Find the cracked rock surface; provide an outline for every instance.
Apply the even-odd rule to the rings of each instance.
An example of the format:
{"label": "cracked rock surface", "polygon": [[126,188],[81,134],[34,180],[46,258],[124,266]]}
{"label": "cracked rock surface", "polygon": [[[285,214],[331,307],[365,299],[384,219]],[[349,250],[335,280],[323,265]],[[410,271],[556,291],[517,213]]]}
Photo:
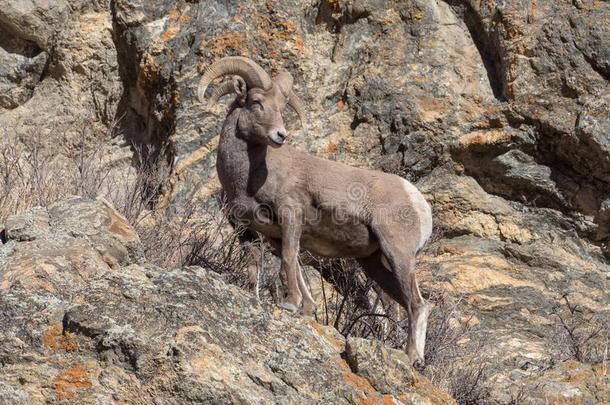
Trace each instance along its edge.
{"label": "cracked rock surface", "polygon": [[388,356],[385,348],[365,340],[347,342],[350,360],[345,360],[346,341],[334,329],[317,324],[310,318],[299,318],[282,311],[262,308],[253,295],[226,283],[216,274],[201,268],[161,269],[148,264],[139,254],[139,239],[131,227],[106,201],[74,198],[9,218],[6,229],[7,243],[0,247],[0,320],[4,326],[0,334],[0,402],[7,403],[189,403],[353,403],[364,400],[373,403],[455,403],[452,399],[412,370],[404,353],[395,350]]}

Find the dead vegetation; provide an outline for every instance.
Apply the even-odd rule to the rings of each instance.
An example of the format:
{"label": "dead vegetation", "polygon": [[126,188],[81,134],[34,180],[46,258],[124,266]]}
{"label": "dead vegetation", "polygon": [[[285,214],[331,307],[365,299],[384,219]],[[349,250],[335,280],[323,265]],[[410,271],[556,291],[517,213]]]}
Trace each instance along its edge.
{"label": "dead vegetation", "polygon": [[91,198],[101,197],[107,199],[121,212],[140,235],[146,257],[154,264],[168,268],[192,265],[200,265],[218,272],[228,273],[241,272],[246,264],[246,251],[239,245],[236,232],[230,232],[229,224],[217,208],[222,202],[217,198],[216,208],[197,203],[188,195],[181,196],[165,206],[157,204],[159,196],[170,175],[170,167],[157,161],[150,161],[143,157],[158,156],[160,160],[164,155],[163,151],[132,150],[132,161],[119,161],[109,157],[108,146],[116,135],[114,124],[106,134],[93,134],[90,118],[84,118],[81,122],[68,128],[58,130],[69,131],[75,134],[76,143],[64,146],[46,144],[44,135],[33,129],[19,139],[6,128],[0,138],[0,224],[4,223],[7,217],[35,206],[47,206],[59,200],[75,195]]}
{"label": "dead vegetation", "polygon": [[[435,385],[445,390],[453,396],[459,404],[486,404],[490,394],[490,382],[486,373],[485,359],[490,349],[490,342],[485,331],[481,330],[474,318],[465,314],[461,299],[452,299],[440,293],[432,293],[427,298],[433,307],[429,316],[426,346],[425,365],[418,370]],[[308,280],[321,290],[322,300],[318,299],[317,322],[333,326],[345,336],[353,336],[382,341],[388,346],[404,350],[408,334],[408,323],[404,311],[380,290],[376,284],[367,278],[354,260],[344,259],[315,261],[308,256],[303,258],[303,262],[313,264],[319,274],[320,280]]]}
{"label": "dead vegetation", "polygon": [[473,317],[464,315],[461,297],[453,301],[443,294],[433,294],[429,299],[435,306],[429,318],[425,364],[421,371],[434,384],[444,389],[454,397],[459,404],[486,404],[490,394],[490,387],[485,368],[487,355],[490,349],[490,342],[485,331],[480,328]]}
{"label": "dead vegetation", "polygon": [[552,312],[555,323],[552,334],[548,337],[563,360],[570,359],[589,364],[599,364],[607,362],[610,342],[610,313],[606,312],[594,313],[587,309],[570,302],[568,295],[564,294],[557,303]]}

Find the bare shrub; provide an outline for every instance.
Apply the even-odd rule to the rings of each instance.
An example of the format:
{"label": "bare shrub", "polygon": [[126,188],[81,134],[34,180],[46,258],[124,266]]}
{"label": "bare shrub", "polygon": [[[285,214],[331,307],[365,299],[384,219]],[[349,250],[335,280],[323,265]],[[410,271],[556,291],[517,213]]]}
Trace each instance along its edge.
{"label": "bare shrub", "polygon": [[489,347],[489,343],[484,332],[473,321],[472,317],[459,318],[462,310],[461,298],[451,304],[444,294],[434,294],[429,300],[435,304],[429,318],[425,359],[425,365],[420,371],[434,384],[444,389],[454,397],[459,404],[486,404],[490,393],[489,381],[485,373],[485,360]]}
{"label": "bare shrub", "polygon": [[[218,208],[209,208],[197,203],[189,196],[180,196],[167,205],[159,204],[158,197],[171,176],[171,169],[165,159],[165,149],[134,148],[132,161],[135,167],[114,167],[107,155],[107,146],[116,135],[116,121],[111,124],[106,134],[92,134],[91,118],[85,117],[82,121],[57,131],[69,131],[73,142],[69,145],[46,145],[43,135],[35,130],[29,131],[23,141],[5,131],[0,138],[0,225],[8,216],[35,206],[47,206],[56,201],[75,195],[91,198],[102,197],[107,199],[121,212],[140,235],[147,258],[153,263],[163,267],[179,267],[187,265],[200,265],[235,278],[244,274],[247,253],[238,243],[238,237]],[[219,199],[217,205],[223,204]]]}
{"label": "bare shrub", "polygon": [[608,349],[610,341],[610,312],[595,313],[570,302],[567,294],[561,297],[558,303],[552,310],[556,322],[549,338],[553,342],[559,353],[564,359],[573,359],[583,363],[598,364],[608,360]]}
{"label": "bare shrub", "polygon": [[[305,260],[316,268],[323,279],[334,288],[329,291],[323,290],[323,321],[339,330],[345,329],[349,324],[354,315],[363,309],[370,307],[368,300],[368,296],[371,286],[357,264],[353,260],[345,259],[317,259],[308,255]],[[324,282],[320,284],[324,288]]]}
{"label": "bare shrub", "polygon": [[35,136],[28,137],[27,142],[20,142],[13,137],[9,137],[6,132],[1,136],[0,145],[0,185],[1,189],[0,198],[0,221],[4,222],[7,216],[36,205],[46,205],[64,196],[67,189],[65,185],[65,168],[49,153],[45,149],[39,137]]}
{"label": "bare shrub", "polygon": [[110,186],[112,169],[105,161],[104,143],[113,135],[114,127],[110,128],[107,134],[93,134],[91,118],[85,117],[79,122],[68,127],[57,127],[53,132],[70,133],[71,143],[50,144],[48,137],[36,129],[28,130],[19,138],[6,127],[0,134],[0,190],[0,223],[4,222],[8,215],[15,214],[33,206],[45,206],[71,195],[77,195],[93,198],[100,194],[106,196],[101,190],[116,189],[116,184]]}
{"label": "bare shrub", "polygon": [[301,261],[314,267],[319,274],[320,279],[318,284],[322,298],[320,307],[316,315],[317,320],[324,324],[333,326],[345,336],[356,336],[366,338],[374,338],[384,342],[393,347],[400,347],[406,343],[407,334],[404,320],[398,321],[398,306],[371,280],[367,277],[355,259],[318,259],[304,252],[301,256]]}
{"label": "bare shrub", "polygon": [[[433,306],[430,314],[426,344],[425,365],[418,370],[436,385],[444,389],[454,397],[459,404],[485,404],[490,394],[490,385],[485,370],[486,358],[489,347],[487,336],[476,324],[473,317],[463,316],[462,299],[452,301],[445,295],[436,293],[427,298]],[[374,283],[368,279],[355,260],[324,260],[315,262],[308,258],[304,261],[315,265],[324,281],[333,286],[330,290],[324,287],[325,283],[321,282],[322,292],[322,307],[318,310],[317,318],[319,322],[333,326],[345,336],[355,336],[382,341],[389,346],[403,350],[407,342],[408,332],[408,323],[405,312]]]}
{"label": "bare shrub", "polygon": [[194,265],[203,267],[224,275],[232,281],[244,277],[246,267],[249,263],[248,251],[239,243],[238,232],[234,231],[227,220],[218,208],[210,207],[194,202],[189,198],[185,197],[166,207],[156,207],[150,219],[136,224],[136,228],[144,245],[146,257],[158,266],[168,268]]}

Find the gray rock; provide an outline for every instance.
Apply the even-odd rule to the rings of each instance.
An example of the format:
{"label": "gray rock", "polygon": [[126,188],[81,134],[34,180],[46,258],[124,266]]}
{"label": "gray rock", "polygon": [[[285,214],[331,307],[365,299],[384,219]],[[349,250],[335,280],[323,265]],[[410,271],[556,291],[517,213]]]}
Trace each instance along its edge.
{"label": "gray rock", "polygon": [[43,52],[31,58],[23,55],[11,53],[0,47],[0,108],[12,109],[24,103],[31,98],[34,88],[38,84],[47,60],[47,54]]}
{"label": "gray rock", "polygon": [[597,233],[597,239],[600,240],[610,239],[610,199],[604,201],[601,205],[598,213],[597,222],[599,225]]}
{"label": "gray rock", "polygon": [[49,224],[50,218],[48,212],[43,208],[35,208],[25,214],[8,217],[4,225],[6,236],[8,240],[27,241],[33,240],[40,236],[49,230]]}
{"label": "gray rock", "polygon": [[514,200],[520,200],[531,205],[556,206],[561,209],[567,206],[567,202],[561,193],[552,177],[552,171],[549,167],[538,164],[532,157],[519,150],[512,150],[491,160],[491,172],[488,187],[498,194],[505,195]]}
{"label": "gray rock", "polygon": [[[347,403],[360,400],[397,402],[402,397],[424,398],[435,403],[452,404],[454,400],[415,373],[405,361],[406,355],[363,340],[357,342],[361,372],[354,373],[342,357],[344,346],[337,343],[336,333],[308,318],[300,318],[276,308],[262,308],[251,293],[226,283],[217,275],[198,267],[164,270],[146,263],[118,262],[113,268],[106,264],[99,246],[105,243],[107,252],[118,242],[125,251],[138,241],[132,230],[108,203],[75,198],[60,202],[48,208],[50,226],[37,228],[35,240],[11,240],[0,248],[0,322],[8,326],[0,332],[0,398],[40,401],[68,401],[76,399],[101,402],[190,403],[212,402],[243,403]],[[419,383],[402,386],[404,372]],[[35,218],[36,211],[22,214],[21,218]],[[389,371],[393,377],[389,380],[377,374]],[[369,360],[373,352],[383,354]]]}
{"label": "gray rock", "polygon": [[384,347],[380,342],[370,342],[364,339],[358,338],[348,338],[346,348],[346,359],[352,370],[362,376],[366,377],[377,390],[384,394],[388,394],[397,395],[396,387],[409,386],[416,385],[418,378],[410,365],[409,357],[404,352]]}
{"label": "gray rock", "polygon": [[15,35],[26,40],[34,42],[43,49],[48,49],[51,45],[52,37],[59,28],[61,23],[69,19],[71,12],[70,3],[66,1],[32,0],[17,1],[13,0],[4,0],[0,2],[0,24]]}

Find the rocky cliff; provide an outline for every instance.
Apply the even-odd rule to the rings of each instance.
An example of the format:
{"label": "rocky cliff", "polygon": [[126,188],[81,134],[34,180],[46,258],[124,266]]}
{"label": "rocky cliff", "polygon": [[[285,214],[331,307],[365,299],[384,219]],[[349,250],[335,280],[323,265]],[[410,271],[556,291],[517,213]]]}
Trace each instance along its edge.
{"label": "rocky cliff", "polygon": [[[25,144],[35,137],[56,155],[69,155],[84,144],[97,146],[110,127],[115,137],[102,143],[107,165],[128,173],[133,151],[153,151],[174,172],[163,190],[165,201],[208,201],[218,187],[214,166],[214,150],[227,102],[206,112],[194,95],[200,74],[210,62],[228,54],[249,56],[271,72],[287,68],[295,78],[295,90],[307,105],[309,132],[299,130],[292,115],[287,116],[292,144],[326,158],[397,173],[415,182],[433,206],[437,236],[420,255],[418,273],[426,297],[439,293],[463,303],[458,318],[475,325],[490,338],[484,372],[493,387],[488,400],[504,403],[520,400],[596,403],[608,401],[608,372],[599,354],[573,356],[574,347],[557,338],[570,333],[572,317],[601,326],[596,347],[608,347],[610,225],[610,3],[602,0],[370,0],[198,1],[134,0],[24,1],[0,0],[0,132]],[[222,363],[232,358],[217,341],[229,340],[231,326],[208,335],[205,328],[178,333],[193,317],[183,299],[210,319],[222,318],[204,289],[244,299],[226,312],[236,323],[245,322],[258,339],[307,337],[307,349],[320,342],[305,319],[283,337],[273,325],[260,335],[239,313],[251,311],[270,325],[286,317],[246,305],[248,295],[199,270],[186,269],[167,272],[139,266],[136,241],[100,242],[101,254],[76,259],[56,277],[44,275],[49,249],[33,251],[42,263],[20,273],[7,264],[33,247],[31,232],[55,232],[48,208],[12,220],[25,225],[5,225],[8,242],[0,258],[3,288],[17,288],[11,280],[26,277],[36,291],[48,291],[50,302],[21,289],[1,316],[41,319],[16,325],[15,340],[0,365],[26,369],[35,361],[48,379],[37,395],[43,399],[56,376],[62,384],[84,384],[91,395],[128,395],[140,388],[171,397],[177,380],[187,381],[183,398],[202,399],[220,385],[209,372],[213,365],[196,366],[198,356],[206,357],[189,343],[201,339]],[[242,401],[298,394],[314,400],[313,391],[332,392],[281,379],[288,373],[301,373],[305,368],[232,381],[253,388],[226,400]],[[187,354],[184,369],[164,358],[167,374],[153,373],[152,346],[174,342]],[[49,354],[40,342],[46,330],[62,319],[64,323],[55,329],[62,355]],[[28,385],[39,377],[20,376],[3,384],[16,395],[28,395]],[[64,368],[48,364],[45,356],[75,359],[80,355],[93,358],[91,365],[75,360]],[[64,237],[50,241],[78,253],[81,237]],[[231,378],[242,378],[248,366],[241,356]],[[343,351],[324,347],[315,355],[329,360]],[[154,289],[161,309],[152,309],[147,297]],[[143,321],[153,315],[167,320],[157,326]],[[340,364],[326,375],[336,378],[343,372]],[[385,391],[373,384],[379,394],[402,395],[403,391]],[[92,264],[83,277],[78,263]],[[100,311],[117,325],[98,320]],[[352,399],[363,393],[345,388]],[[80,290],[90,301],[71,296]],[[273,344],[264,353],[284,350]],[[84,305],[73,312],[67,311],[72,304]],[[42,316],[34,308],[55,313]]]}

